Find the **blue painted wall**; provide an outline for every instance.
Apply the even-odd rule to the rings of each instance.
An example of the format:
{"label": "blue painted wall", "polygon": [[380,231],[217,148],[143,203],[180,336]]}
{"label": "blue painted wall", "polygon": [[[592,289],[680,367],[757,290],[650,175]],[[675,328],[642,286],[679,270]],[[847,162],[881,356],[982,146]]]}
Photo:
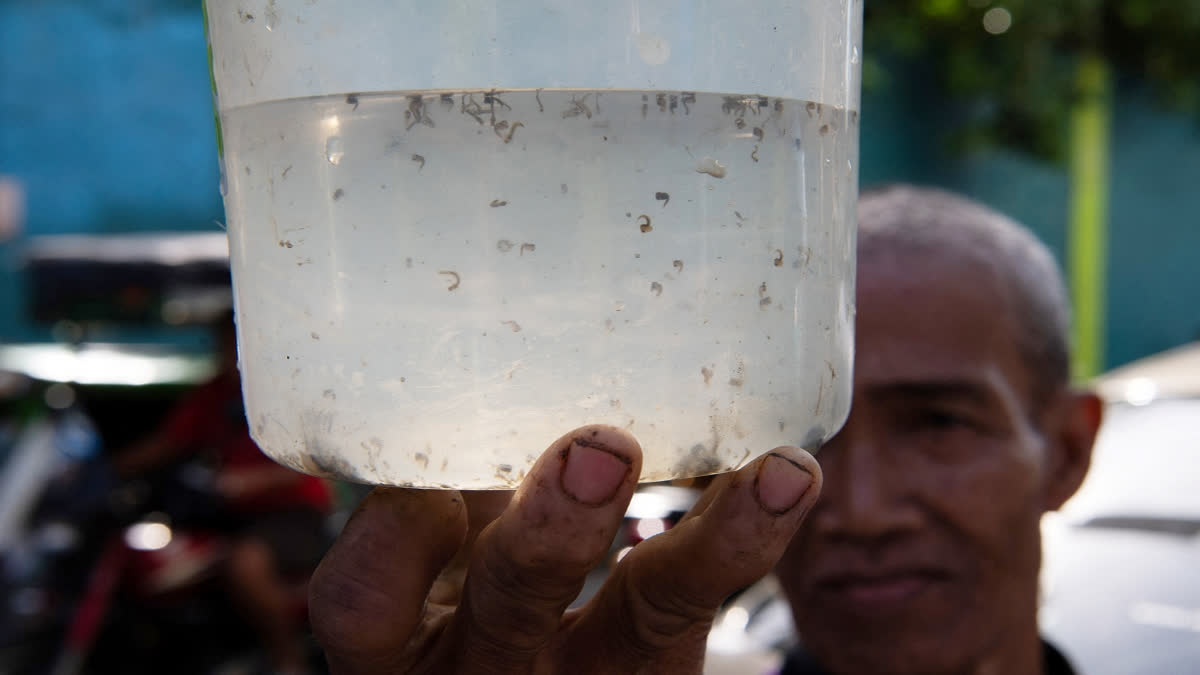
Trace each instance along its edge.
{"label": "blue painted wall", "polygon": [[[0,173],[16,177],[26,189],[26,235],[133,232],[151,230],[214,230],[223,212],[217,185],[218,172],[204,34],[198,2],[165,2],[153,0],[0,0]],[[0,342],[48,338],[48,330],[23,321],[21,277],[15,273],[19,241],[0,246]]]}
{"label": "blue painted wall", "polygon": [[[1113,112],[1106,335],[1106,363],[1111,367],[1200,338],[1200,121],[1165,112],[1149,93],[1128,84],[1120,90]],[[1055,252],[1062,264],[1067,244],[1068,181],[1063,170],[1011,152],[994,151],[963,158],[945,158],[937,163],[934,182],[962,191],[992,205],[1029,225]]]}

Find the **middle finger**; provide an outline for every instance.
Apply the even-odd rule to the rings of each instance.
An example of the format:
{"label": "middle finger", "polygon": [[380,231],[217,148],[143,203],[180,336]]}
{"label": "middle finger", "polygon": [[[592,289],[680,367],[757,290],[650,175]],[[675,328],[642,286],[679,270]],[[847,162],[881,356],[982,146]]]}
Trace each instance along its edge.
{"label": "middle finger", "polygon": [[616,533],[637,484],[641,466],[641,448],[630,434],[614,427],[588,426],[561,437],[542,455],[501,516],[480,534],[469,570],[461,603],[450,626],[451,645],[462,663],[490,663],[494,672],[528,672],[537,656],[558,628],[564,610],[577,596],[589,571],[601,561]]}

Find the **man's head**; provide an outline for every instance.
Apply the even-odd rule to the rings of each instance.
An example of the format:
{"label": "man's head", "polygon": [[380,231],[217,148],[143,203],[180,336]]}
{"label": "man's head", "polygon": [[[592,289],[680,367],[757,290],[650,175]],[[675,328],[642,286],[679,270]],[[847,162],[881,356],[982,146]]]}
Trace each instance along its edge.
{"label": "man's head", "polygon": [[818,454],[824,477],[823,495],[776,570],[792,604],[801,638],[820,661],[836,672],[961,672],[990,663],[1028,663],[1026,651],[1038,649],[1036,619],[1041,516],[1070,498],[1085,476],[1101,409],[1098,399],[1069,388],[1067,305],[1061,277],[1051,255],[1027,230],[990,209],[944,192],[899,186],[863,194],[860,199],[856,354],[852,410],[845,426]]}

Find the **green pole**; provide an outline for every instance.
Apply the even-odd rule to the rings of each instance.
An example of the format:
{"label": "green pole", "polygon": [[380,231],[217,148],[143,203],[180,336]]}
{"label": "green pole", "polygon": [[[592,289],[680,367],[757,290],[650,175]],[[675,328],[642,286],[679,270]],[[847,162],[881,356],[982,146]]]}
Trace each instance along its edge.
{"label": "green pole", "polygon": [[1108,201],[1109,195],[1110,98],[1108,65],[1101,56],[1089,53],[1082,56],[1077,66],[1076,97],[1070,112],[1070,124],[1068,269],[1074,313],[1073,339],[1074,345],[1072,369],[1076,379],[1087,379],[1101,372],[1105,363],[1105,328]]}
{"label": "green pole", "polygon": [[211,41],[209,34],[209,19],[207,9],[207,0],[201,0],[202,19],[204,26],[204,33],[206,41],[208,69],[210,81],[217,150],[219,160],[223,161],[223,137],[219,112],[215,79]]}

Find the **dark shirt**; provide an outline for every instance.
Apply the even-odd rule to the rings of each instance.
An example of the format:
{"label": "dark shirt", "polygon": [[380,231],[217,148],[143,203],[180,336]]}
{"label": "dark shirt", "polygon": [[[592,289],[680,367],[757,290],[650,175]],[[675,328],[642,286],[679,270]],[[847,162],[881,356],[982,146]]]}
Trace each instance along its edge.
{"label": "dark shirt", "polygon": [[[779,675],[828,675],[801,646],[790,651]],[[1044,675],[1075,675],[1075,671],[1064,655],[1051,644],[1043,640],[1043,651]]]}

